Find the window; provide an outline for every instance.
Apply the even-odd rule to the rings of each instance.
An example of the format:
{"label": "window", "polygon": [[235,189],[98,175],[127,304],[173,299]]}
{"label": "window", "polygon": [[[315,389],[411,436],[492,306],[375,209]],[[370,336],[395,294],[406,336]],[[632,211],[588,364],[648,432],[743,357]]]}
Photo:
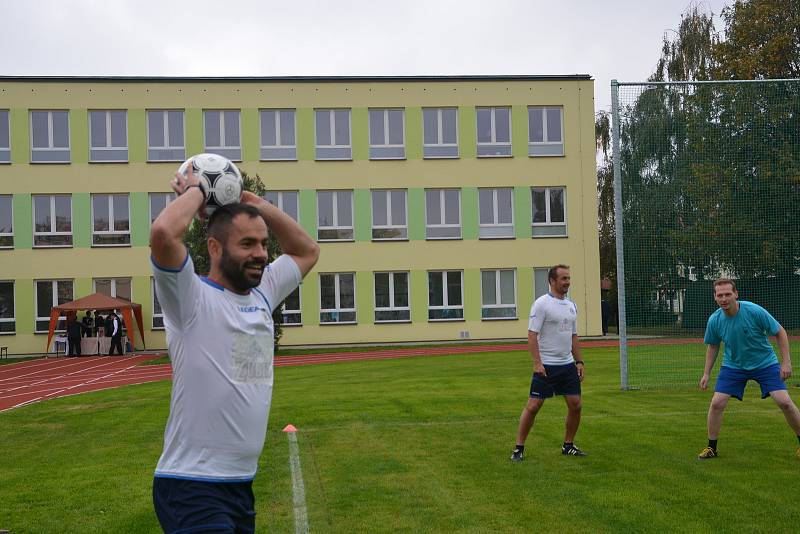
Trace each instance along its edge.
{"label": "window", "polygon": [[241,161],[240,124],[240,112],[237,110],[204,110],[205,151],[211,153],[219,154],[233,161]]}
{"label": "window", "polygon": [[264,199],[276,206],[296,221],[299,221],[299,196],[297,191],[268,191]]}
{"label": "window", "polygon": [[565,189],[562,187],[549,187],[545,188],[532,188],[532,237],[567,236],[565,213]]}
{"label": "window", "polygon": [[427,189],[426,194],[426,239],[461,239],[460,213],[460,189]]}
{"label": "window", "polygon": [[269,109],[260,111],[261,139],[260,160],[297,160],[296,145],[296,121],[294,109]]}
{"label": "window", "polygon": [[68,110],[60,111],[30,111],[31,133],[31,163],[70,163],[69,122]]}
{"label": "window", "polygon": [[478,107],[477,112],[477,156],[482,157],[508,157],[512,156],[510,113],[510,107]]}
{"label": "window", "polygon": [[406,203],[406,190],[372,190],[371,194],[372,200],[372,240],[404,240],[408,238]]}
{"label": "window", "polygon": [[157,297],[156,287],[153,276],[151,277],[152,299],[153,308],[152,319],[152,330],[159,330],[164,329],[164,318],[163,311]]}
{"label": "window", "polygon": [[90,162],[128,162],[127,133],[127,112],[123,110],[115,111],[89,111]]}
{"label": "window", "polygon": [[534,300],[535,300],[549,292],[549,277],[548,279],[549,268],[545,267],[546,268],[534,268]]}
{"label": "window", "polygon": [[463,320],[463,275],[462,271],[428,271],[429,310],[429,321],[458,320]]}
{"label": "window", "polygon": [[128,194],[92,194],[93,245],[101,246],[130,245],[129,202]]}
{"label": "window", "polygon": [[562,125],[563,107],[528,107],[529,135],[529,156],[564,156]]}
{"label": "window", "polygon": [[94,292],[103,294],[114,298],[118,298],[131,301],[131,278],[96,278],[93,280]]}
{"label": "window", "polygon": [[0,195],[0,249],[14,247],[13,224],[13,199],[12,195]]}
{"label": "window", "polygon": [[34,228],[33,243],[34,247],[65,247],[72,246],[71,219],[71,195],[33,195]]}
{"label": "window", "polygon": [[15,314],[14,291],[14,281],[0,281],[0,334],[11,334],[15,333]]}
{"label": "window", "polygon": [[0,163],[10,163],[10,129],[9,110],[0,110]]}
{"label": "window", "polygon": [[409,322],[410,318],[408,272],[375,272],[374,276],[375,288],[375,322]]}
{"label": "window", "polygon": [[370,159],[405,159],[404,136],[404,109],[369,109]]}
{"label": "window", "polygon": [[285,326],[299,326],[302,324],[301,311],[301,307],[300,286],[287,296],[283,303],[281,308],[282,318],[282,324]]}
{"label": "window", "polygon": [[513,215],[513,190],[509,188],[479,188],[479,237],[484,239],[499,238],[514,238]]}
{"label": "window", "polygon": [[344,190],[340,191],[318,191],[318,241],[350,241],[354,239],[353,223],[352,200],[352,190]]}
{"label": "window", "polygon": [[[49,328],[50,316],[52,308],[59,305],[64,304],[73,300],[73,280],[39,280],[35,282],[36,290],[36,308],[35,331],[38,333],[47,332]],[[56,328],[57,331],[65,331],[66,319],[62,317],[58,322]]]}
{"label": "window", "polygon": [[148,148],[147,157],[148,161],[185,161],[184,110],[148,110],[147,115]]}
{"label": "window", "polygon": [[316,109],[315,114],[316,142],[316,160],[352,160],[350,128],[350,109]]}
{"label": "window", "polygon": [[516,302],[515,271],[511,269],[500,269],[496,270],[481,270],[482,303],[482,319],[512,319],[517,317]]}
{"label": "window", "polygon": [[355,298],[355,273],[330,273],[328,274],[320,274],[320,324],[356,323]]}
{"label": "window", "polygon": [[455,158],[459,157],[457,129],[457,108],[423,108],[423,158]]}
{"label": "window", "polygon": [[150,213],[150,222],[153,223],[166,206],[176,198],[175,193],[149,193]]}

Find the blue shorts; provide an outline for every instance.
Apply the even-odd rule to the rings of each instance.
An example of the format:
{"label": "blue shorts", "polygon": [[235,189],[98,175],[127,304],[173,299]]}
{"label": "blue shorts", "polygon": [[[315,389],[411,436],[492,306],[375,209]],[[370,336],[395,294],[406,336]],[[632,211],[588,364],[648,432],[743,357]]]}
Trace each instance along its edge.
{"label": "blue shorts", "polygon": [[156,476],[153,483],[153,498],[156,515],[164,532],[168,534],[189,533],[193,532],[228,534],[236,533],[251,534],[255,532],[255,519],[254,498],[252,490],[252,481],[244,482],[210,482],[160,477]]}
{"label": "blue shorts", "polygon": [[780,375],[780,364],[777,363],[764,368],[749,370],[736,369],[724,366],[721,367],[716,383],[715,392],[727,394],[740,400],[742,400],[746,384],[748,380],[755,380],[760,386],[762,395],[762,399],[768,397],[771,391],[786,390],[786,386]]}
{"label": "blue shorts", "polygon": [[538,373],[534,373],[532,378],[530,390],[530,397],[546,399],[556,395],[581,395],[581,385],[577,370],[577,365],[574,363],[563,365],[544,365],[546,376],[543,376]]}

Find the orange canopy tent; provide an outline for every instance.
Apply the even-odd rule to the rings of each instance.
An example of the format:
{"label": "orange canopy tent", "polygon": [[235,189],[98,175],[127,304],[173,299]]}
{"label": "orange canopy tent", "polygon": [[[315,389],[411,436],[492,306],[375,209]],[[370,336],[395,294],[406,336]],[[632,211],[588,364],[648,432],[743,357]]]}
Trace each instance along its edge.
{"label": "orange canopy tent", "polygon": [[88,310],[108,311],[113,310],[120,310],[132,345],[135,346],[135,336],[133,326],[133,316],[135,316],[144,348],[144,332],[141,305],[127,300],[115,298],[99,293],[95,293],[85,297],[53,307],[51,311],[47,344],[48,350],[55,331],[56,326],[62,313],[66,315],[75,314],[79,311]]}

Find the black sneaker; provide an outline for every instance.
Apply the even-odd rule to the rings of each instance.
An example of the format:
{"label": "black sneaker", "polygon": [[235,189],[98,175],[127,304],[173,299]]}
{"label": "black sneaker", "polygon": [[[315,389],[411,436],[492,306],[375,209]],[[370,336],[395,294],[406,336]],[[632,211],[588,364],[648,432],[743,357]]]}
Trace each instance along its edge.
{"label": "black sneaker", "polygon": [[512,454],[510,460],[513,462],[520,462],[524,460],[523,450],[521,450],[517,448],[515,448],[512,452]]}
{"label": "black sneaker", "polygon": [[566,445],[562,445],[562,450],[561,448],[562,455],[573,456],[587,456],[587,454],[573,444],[565,446]]}

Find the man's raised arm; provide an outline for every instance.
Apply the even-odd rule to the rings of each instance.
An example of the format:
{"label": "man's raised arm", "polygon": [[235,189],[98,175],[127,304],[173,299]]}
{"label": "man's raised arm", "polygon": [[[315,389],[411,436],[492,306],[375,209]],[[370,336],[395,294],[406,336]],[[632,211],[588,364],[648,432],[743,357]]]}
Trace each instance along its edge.
{"label": "man's raised arm", "polygon": [[182,239],[190,225],[194,216],[203,205],[205,200],[204,195],[199,186],[199,180],[193,173],[189,165],[189,174],[185,178],[181,173],[176,173],[176,177],[171,183],[172,188],[178,196],[176,200],[168,204],[152,224],[150,239],[151,252],[153,261],[160,267],[168,269],[179,269],[186,259],[187,251]]}

